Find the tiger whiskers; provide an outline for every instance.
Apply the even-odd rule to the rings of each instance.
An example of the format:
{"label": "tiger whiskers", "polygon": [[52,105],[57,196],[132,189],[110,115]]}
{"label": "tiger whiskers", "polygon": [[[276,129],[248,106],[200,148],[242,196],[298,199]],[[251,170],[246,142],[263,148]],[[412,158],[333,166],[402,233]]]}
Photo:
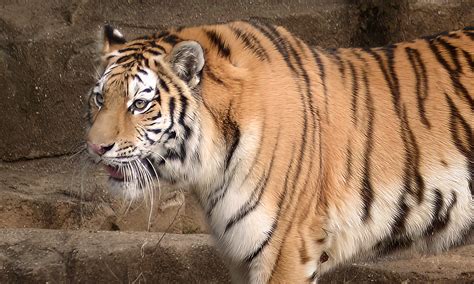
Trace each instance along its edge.
{"label": "tiger whiskers", "polygon": [[87,158],[85,159],[83,159],[82,164],[81,170],[80,185],[80,205],[79,203],[80,211],[80,227],[82,227],[83,221],[83,204],[84,194],[85,188],[84,181],[86,174],[86,169],[88,169],[90,165]]}
{"label": "tiger whiskers", "polygon": [[79,155],[85,152],[86,152],[87,148],[88,147],[84,144],[82,145],[75,148],[75,149],[71,155],[67,157],[68,162],[69,161],[75,158]]}
{"label": "tiger whiskers", "polygon": [[[158,156],[159,158],[164,159],[162,160],[166,163],[164,164],[170,164],[170,163],[165,157],[158,153],[150,150],[148,150],[148,153],[154,154]],[[166,170],[170,170],[173,175],[177,175],[177,172],[171,167]],[[155,171],[155,168],[154,168],[152,163],[150,163],[152,166]],[[148,159],[148,158],[146,159],[150,162]],[[156,171],[155,172],[156,174]]]}
{"label": "tiger whiskers", "polygon": [[[147,230],[150,230],[155,200],[154,191],[155,193],[155,183],[152,175],[141,159],[135,158],[125,163],[119,163],[117,166],[119,171],[122,172],[124,178],[123,185],[124,189],[123,193],[125,198],[128,202],[126,209],[122,212],[125,216],[132,207],[133,202],[137,199],[138,196],[143,195],[143,201],[146,207],[149,207]],[[156,175],[156,171],[152,164],[148,161],[155,173]],[[158,189],[160,193],[161,187],[159,181],[158,182]]]}
{"label": "tiger whiskers", "polygon": [[[147,230],[150,231],[152,214],[154,206],[154,194],[153,179],[150,173],[141,160],[138,160],[137,164],[138,166],[137,168],[143,177],[144,185],[144,189],[145,189],[144,193],[145,201],[148,197],[150,207],[148,219],[148,223]],[[160,186],[158,181],[158,192],[162,191],[161,190]],[[154,172],[155,171],[156,174],[156,172],[153,167]]]}
{"label": "tiger whiskers", "polygon": [[153,170],[155,176],[157,181],[158,187],[159,200],[161,197],[161,184],[159,178],[158,173],[157,173],[155,168],[151,161],[147,158],[144,159],[146,159]]}

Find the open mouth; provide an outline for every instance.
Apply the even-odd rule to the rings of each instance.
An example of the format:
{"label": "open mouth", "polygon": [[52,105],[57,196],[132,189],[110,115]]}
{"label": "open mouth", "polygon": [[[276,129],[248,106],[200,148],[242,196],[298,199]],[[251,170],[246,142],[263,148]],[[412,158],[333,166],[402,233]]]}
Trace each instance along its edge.
{"label": "open mouth", "polygon": [[104,165],[104,167],[108,173],[110,177],[111,178],[120,181],[124,181],[124,176],[123,172],[118,168],[120,167],[108,165]]}
{"label": "open mouth", "polygon": [[[104,167],[111,179],[122,182],[125,180],[125,176],[124,172],[120,169],[120,167],[112,165],[104,164]],[[144,160],[140,160],[140,161],[145,168],[148,173],[154,178],[156,177],[156,170],[149,160],[150,159],[142,159]]]}

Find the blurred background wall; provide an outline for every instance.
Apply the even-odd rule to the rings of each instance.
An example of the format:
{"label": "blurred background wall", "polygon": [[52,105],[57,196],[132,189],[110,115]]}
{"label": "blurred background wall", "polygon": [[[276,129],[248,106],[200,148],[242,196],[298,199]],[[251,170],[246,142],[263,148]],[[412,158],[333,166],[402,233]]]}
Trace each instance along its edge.
{"label": "blurred background wall", "polygon": [[194,0],[154,1],[148,0],[56,0],[47,1],[29,0],[0,0],[0,160],[8,161],[65,155],[74,152],[80,144],[84,133],[84,103],[95,74],[96,45],[102,25],[107,22],[114,25],[130,38],[143,34],[155,32],[168,26],[183,25],[192,25],[258,17],[285,26],[311,44],[326,47],[377,46],[474,24],[474,1],[452,0],[347,1],[303,0],[296,1]]}

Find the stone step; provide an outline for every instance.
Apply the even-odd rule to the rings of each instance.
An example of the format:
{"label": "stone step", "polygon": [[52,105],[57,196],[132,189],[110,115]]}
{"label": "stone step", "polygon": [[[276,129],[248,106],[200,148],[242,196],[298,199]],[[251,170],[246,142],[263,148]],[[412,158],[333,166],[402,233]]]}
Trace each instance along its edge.
{"label": "stone step", "polygon": [[111,194],[106,183],[107,177],[102,168],[86,160],[86,156],[78,156],[74,158],[55,158],[9,163],[0,163],[0,228],[80,229],[135,231],[164,231],[176,233],[202,233],[208,230],[199,206],[191,193],[185,192],[175,202],[165,203],[171,205],[166,207],[162,206],[167,197],[176,194],[163,188],[161,197],[157,189],[153,209],[150,213],[150,205],[140,200],[131,204],[123,200],[120,195]]}
{"label": "stone step", "polygon": [[[145,283],[230,283],[227,270],[215,251],[208,235],[192,235],[131,232],[76,231],[29,229],[0,229],[0,283]],[[474,283],[474,245],[467,245],[436,256],[403,256],[380,259],[374,262],[362,262],[354,263],[323,276],[320,283]]]}

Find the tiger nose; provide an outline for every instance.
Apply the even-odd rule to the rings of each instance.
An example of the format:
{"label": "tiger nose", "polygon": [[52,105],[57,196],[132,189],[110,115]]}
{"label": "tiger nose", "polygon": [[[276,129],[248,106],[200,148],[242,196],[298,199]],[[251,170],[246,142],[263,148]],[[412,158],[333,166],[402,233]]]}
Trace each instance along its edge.
{"label": "tiger nose", "polygon": [[89,149],[93,151],[95,153],[101,156],[102,155],[103,155],[114,147],[115,143],[114,143],[107,145],[102,144],[100,145],[89,142],[87,142]]}

